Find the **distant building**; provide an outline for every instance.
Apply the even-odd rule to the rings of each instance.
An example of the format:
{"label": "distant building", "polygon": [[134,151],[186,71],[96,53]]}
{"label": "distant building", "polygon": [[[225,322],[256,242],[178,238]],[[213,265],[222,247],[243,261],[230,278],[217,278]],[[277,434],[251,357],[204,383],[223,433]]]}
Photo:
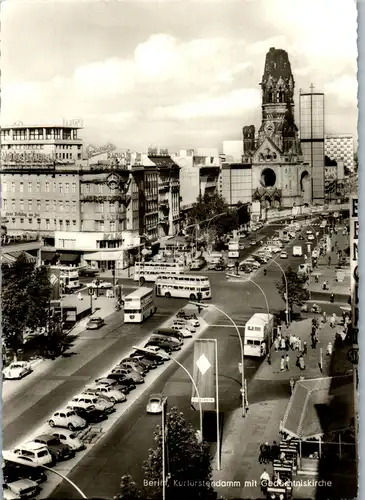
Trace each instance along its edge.
{"label": "distant building", "polygon": [[221,194],[226,201],[231,206],[235,206],[239,202],[243,203],[243,204],[252,202],[252,171],[251,164],[237,163],[222,161],[221,180]]}
{"label": "distant building", "polygon": [[189,210],[198,197],[207,194],[212,195],[219,192],[218,188],[221,165],[220,156],[217,149],[210,149],[198,148],[195,150],[181,150],[178,156],[172,156],[172,158],[180,168],[180,207],[183,212]]}
{"label": "distant building", "polygon": [[324,166],[325,160],[324,133],[325,129],[324,108],[324,94],[311,92],[306,94],[301,91],[299,97],[300,135],[301,148],[303,153],[304,161],[308,163],[311,171],[311,183],[312,199],[314,203],[323,203],[325,191],[325,173]]}
{"label": "distant building", "polygon": [[344,163],[344,167],[352,171],[354,170],[354,137],[350,134],[325,134],[325,155],[331,159],[337,161],[342,160]]}

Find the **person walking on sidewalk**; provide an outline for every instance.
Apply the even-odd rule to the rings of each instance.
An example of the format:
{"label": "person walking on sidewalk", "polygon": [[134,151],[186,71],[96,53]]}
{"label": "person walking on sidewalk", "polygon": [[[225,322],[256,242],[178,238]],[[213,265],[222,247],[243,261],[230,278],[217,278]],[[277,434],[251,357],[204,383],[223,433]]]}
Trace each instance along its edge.
{"label": "person walking on sidewalk", "polygon": [[333,351],[333,347],[332,342],[329,342],[327,346],[326,352],[327,356],[332,356]]}
{"label": "person walking on sidewalk", "polygon": [[317,338],[318,337],[314,334],[313,336],[312,334],[311,341],[311,345],[312,349],[316,349],[316,345],[318,341]]}
{"label": "person walking on sidewalk", "polygon": [[285,365],[286,371],[289,371],[290,359],[288,354],[286,354],[285,359]]}
{"label": "person walking on sidewalk", "polygon": [[274,348],[276,352],[278,351],[280,342],[278,338],[276,337],[274,341]]}
{"label": "person walking on sidewalk", "polygon": [[324,311],[322,317],[322,321],[323,323],[327,323],[327,315],[326,311]]}
{"label": "person walking on sidewalk", "polygon": [[302,354],[301,354],[298,359],[299,367],[301,371],[304,371],[305,369],[305,364],[304,359]]}
{"label": "person walking on sidewalk", "polygon": [[281,337],[280,342],[280,349],[281,351],[285,351],[286,349],[286,342],[284,337]]}
{"label": "person walking on sidewalk", "polygon": [[305,355],[307,354],[307,343],[305,340],[303,343],[303,347],[302,354]]}
{"label": "person walking on sidewalk", "polygon": [[285,367],[285,360],[284,355],[281,356],[280,365],[280,370],[283,371],[284,371]]}
{"label": "person walking on sidewalk", "polygon": [[289,336],[287,336],[285,337],[286,351],[288,352],[290,348],[290,343]]}
{"label": "person walking on sidewalk", "polygon": [[291,378],[290,381],[290,394],[292,395],[294,391],[294,389],[295,383],[293,378]]}
{"label": "person walking on sidewalk", "polygon": [[266,496],[268,487],[270,482],[270,477],[268,473],[265,468],[263,472],[260,477],[260,484],[262,493]]}

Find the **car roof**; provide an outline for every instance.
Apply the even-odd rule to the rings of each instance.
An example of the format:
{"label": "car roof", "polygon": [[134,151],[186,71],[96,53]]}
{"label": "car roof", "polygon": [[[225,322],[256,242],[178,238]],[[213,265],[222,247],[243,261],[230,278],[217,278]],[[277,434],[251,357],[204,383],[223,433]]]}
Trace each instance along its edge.
{"label": "car roof", "polygon": [[48,440],[56,438],[51,434],[43,434],[38,436],[37,436],[33,439],[37,440],[35,439],[44,440]]}
{"label": "car roof", "polygon": [[103,319],[100,317],[94,317],[89,319],[91,320],[89,321],[98,321]]}
{"label": "car roof", "polygon": [[163,395],[161,394],[159,394],[155,393],[157,394],[152,394],[150,395],[150,399],[155,398],[162,399],[163,397]]}
{"label": "car roof", "polygon": [[19,446],[19,448],[22,448],[32,450],[37,450],[46,446],[44,444],[38,443],[34,441],[31,441],[29,442]]}

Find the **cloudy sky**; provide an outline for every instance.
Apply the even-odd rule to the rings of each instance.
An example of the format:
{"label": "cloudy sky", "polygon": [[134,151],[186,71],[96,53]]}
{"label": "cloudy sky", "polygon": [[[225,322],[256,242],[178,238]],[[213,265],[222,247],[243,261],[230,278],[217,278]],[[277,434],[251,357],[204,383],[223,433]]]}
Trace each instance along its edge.
{"label": "cloudy sky", "polygon": [[328,133],[357,133],[357,113],[356,46],[357,14],[355,0],[86,0],[9,0],[2,3],[2,125],[22,121],[27,124],[62,123],[63,119],[83,118],[84,128],[82,134],[85,141],[100,144],[111,141],[118,147],[144,151],[150,144],[166,147],[171,151],[192,147],[221,147],[222,141],[240,139],[242,126],[250,124],[259,125],[261,116],[259,83],[262,77],[266,52],[272,47],[288,50],[296,85],[296,93],[314,83],[316,91],[324,91],[326,95],[326,125]]}

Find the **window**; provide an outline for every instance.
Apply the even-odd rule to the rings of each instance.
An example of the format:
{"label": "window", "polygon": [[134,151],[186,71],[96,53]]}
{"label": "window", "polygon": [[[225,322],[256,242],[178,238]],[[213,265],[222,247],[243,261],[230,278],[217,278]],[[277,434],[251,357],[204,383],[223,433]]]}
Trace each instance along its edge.
{"label": "window", "polygon": [[8,183],[4,182],[2,183],[3,191],[3,192],[7,192],[7,184]]}
{"label": "window", "polygon": [[63,191],[63,184],[61,183],[59,183],[59,193],[61,193],[62,195]]}
{"label": "window", "polygon": [[66,230],[69,230],[70,225],[70,221],[68,220],[64,221],[66,222]]}
{"label": "window", "polygon": [[53,219],[53,226],[56,230],[57,224],[57,220],[55,219]]}
{"label": "window", "polygon": [[29,218],[28,221],[30,225],[33,223],[33,219],[31,218]]}
{"label": "window", "polygon": [[15,192],[15,182],[12,182],[11,185],[11,191],[14,192]]}
{"label": "window", "polygon": [[19,187],[20,185],[20,192],[23,193],[24,191],[24,183],[22,182],[21,181]]}
{"label": "window", "polygon": [[12,202],[12,210],[15,211],[16,209],[16,200],[13,199]]}
{"label": "window", "polygon": [[20,200],[20,210],[23,211],[24,209],[24,200]]}
{"label": "window", "polygon": [[76,211],[76,201],[72,201],[72,212],[75,213]]}
{"label": "window", "polygon": [[115,232],[116,230],[116,223],[117,222],[114,221],[110,222],[110,230],[111,232]]}
{"label": "window", "polygon": [[68,212],[70,211],[70,205],[69,201],[65,201],[65,211]]}
{"label": "window", "polygon": [[28,182],[28,192],[32,192],[32,182]]}
{"label": "window", "polygon": [[72,183],[72,192],[75,193],[76,193],[76,183]]}
{"label": "window", "polygon": [[3,209],[6,210],[7,210],[7,200],[5,199],[3,199]]}
{"label": "window", "polygon": [[73,226],[73,229],[76,229],[76,224],[77,226],[76,221],[77,220],[73,220],[72,222]]}
{"label": "window", "polygon": [[53,202],[53,212],[56,212],[57,210],[57,202],[55,199]]}
{"label": "window", "polygon": [[69,183],[66,183],[65,186],[65,193],[69,193]]}
{"label": "window", "polygon": [[63,220],[59,220],[59,227],[62,231],[63,227]]}
{"label": "window", "polygon": [[46,200],[45,205],[45,211],[48,211],[46,212],[50,211],[50,201],[48,200]]}
{"label": "window", "polygon": [[63,202],[61,201],[59,201],[59,210],[62,214],[63,210]]}
{"label": "window", "polygon": [[90,184],[86,184],[86,192],[89,193],[90,193],[91,188],[90,190],[91,187]]}
{"label": "window", "polygon": [[24,219],[22,217],[20,220],[20,224],[23,224],[24,223]]}
{"label": "window", "polygon": [[30,129],[29,132],[29,138],[30,140],[43,139],[43,129],[41,128],[37,128],[33,129]]}
{"label": "window", "polygon": [[109,205],[109,210],[111,213],[115,213],[116,210],[115,209],[116,207],[114,202],[110,202]]}
{"label": "window", "polygon": [[40,190],[40,182],[37,182],[36,185],[36,192],[40,192],[41,188]]}
{"label": "window", "polygon": [[47,128],[46,131],[46,139],[49,140],[54,139],[54,129],[50,128]]}
{"label": "window", "polygon": [[49,230],[50,230],[50,220],[48,219],[46,219],[46,229]]}
{"label": "window", "polygon": [[40,212],[41,210],[41,200],[37,200],[37,211]]}
{"label": "window", "polygon": [[73,140],[77,140],[77,129],[73,130],[72,131],[72,136]]}
{"label": "window", "polygon": [[55,181],[53,184],[53,192],[56,192],[57,185]]}
{"label": "window", "polygon": [[33,209],[32,204],[32,200],[28,200],[28,211],[32,211]]}
{"label": "window", "polygon": [[45,184],[45,190],[46,192],[50,192],[50,184],[51,183],[47,182]]}
{"label": "window", "polygon": [[59,129],[55,129],[54,133],[54,137],[55,139],[60,140],[61,138],[61,130]]}

